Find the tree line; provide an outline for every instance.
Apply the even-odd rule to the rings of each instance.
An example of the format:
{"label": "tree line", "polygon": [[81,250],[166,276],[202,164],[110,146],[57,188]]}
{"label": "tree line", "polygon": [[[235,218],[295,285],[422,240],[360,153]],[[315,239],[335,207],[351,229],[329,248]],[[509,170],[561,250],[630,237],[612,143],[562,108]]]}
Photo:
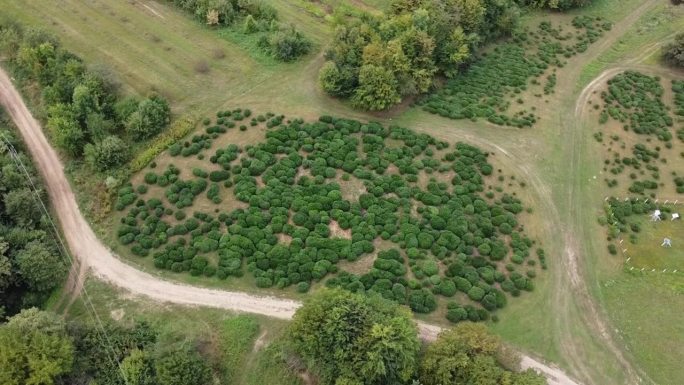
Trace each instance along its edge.
{"label": "tree line", "polygon": [[471,59],[475,51],[485,43],[499,37],[509,35],[517,27],[520,14],[520,6],[543,7],[563,9],[588,3],[582,0],[576,1],[453,0],[393,0],[387,13],[379,16],[365,14],[340,25],[337,29],[333,40],[325,55],[327,60],[319,72],[319,83],[328,94],[343,98],[349,98],[355,107],[370,110],[383,110],[399,103],[407,97],[428,92],[433,87],[436,76],[454,77]]}
{"label": "tree line", "polygon": [[507,367],[517,367],[517,357],[503,348],[500,339],[490,334],[483,324],[462,323],[440,334],[437,340],[421,350],[415,323],[411,320],[409,311],[377,296],[369,297],[338,290],[323,290],[310,297],[296,314],[288,332],[289,343],[294,352],[302,358],[309,370],[319,378],[321,384],[349,385],[404,384],[440,385],[452,384],[531,385],[547,384],[545,378],[531,370],[516,372]]}
{"label": "tree line", "polygon": [[[65,278],[66,266],[60,254],[55,237],[38,201],[45,198],[44,189],[32,166],[30,159],[23,150],[23,146],[7,128],[9,124],[3,113],[0,119],[0,321],[6,316],[10,316],[18,312],[23,308],[41,305],[49,295]],[[17,150],[16,156],[11,151],[11,147]]]}
{"label": "tree line", "polygon": [[[423,347],[419,341],[417,330],[408,310],[377,296],[368,297],[339,290],[322,290],[313,296],[299,309],[284,335],[270,342],[272,366],[290,363],[291,370],[305,370],[323,385],[417,385],[471,384],[486,385],[546,385],[545,378],[532,370],[518,371],[520,360],[481,324],[463,323],[440,334],[436,341]],[[22,311],[0,326],[0,382],[9,385],[30,384],[51,385],[58,384],[141,385],[212,385],[241,358],[201,349],[202,341],[175,333],[163,333],[159,328],[141,320],[127,326],[108,322],[98,325],[77,320],[66,321],[56,314],[32,308]],[[240,344],[238,335],[219,333],[222,338],[233,338],[219,343]]]}
{"label": "tree line", "polygon": [[39,89],[41,106],[47,114],[47,130],[54,142],[63,152],[76,159],[84,159],[95,171],[104,171],[123,166],[129,159],[131,154],[129,150],[134,143],[151,138],[161,132],[170,121],[170,110],[166,99],[156,95],[145,98],[123,97],[118,90],[118,85],[105,70],[88,67],[81,59],[63,48],[55,37],[43,31],[25,28],[10,21],[0,22],[0,52],[6,57],[9,68],[18,82],[25,85],[36,85]]}

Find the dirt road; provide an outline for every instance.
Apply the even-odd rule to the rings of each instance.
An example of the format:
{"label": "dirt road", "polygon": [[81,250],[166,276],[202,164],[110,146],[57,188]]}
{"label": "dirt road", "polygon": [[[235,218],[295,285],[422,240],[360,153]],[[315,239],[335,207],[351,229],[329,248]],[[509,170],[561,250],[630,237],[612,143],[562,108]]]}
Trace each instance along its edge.
{"label": "dirt road", "polygon": [[[79,210],[74,194],[63,171],[63,166],[57,154],[48,142],[39,124],[33,117],[5,72],[0,69],[0,102],[6,109],[18,128],[43,178],[55,212],[58,218],[71,253],[82,265],[88,267],[94,275],[115,286],[137,295],[144,296],[157,301],[186,305],[205,306],[225,309],[240,312],[254,313],[282,319],[290,319],[301,304],[296,301],[264,296],[255,296],[244,293],[196,287],[170,282],[140,271],[123,262],[101,243]],[[579,385],[560,370],[528,356],[523,356],[521,364],[523,368],[533,368],[545,374],[549,379],[549,385]],[[418,322],[421,338],[428,340],[434,339],[441,332],[441,327]]]}

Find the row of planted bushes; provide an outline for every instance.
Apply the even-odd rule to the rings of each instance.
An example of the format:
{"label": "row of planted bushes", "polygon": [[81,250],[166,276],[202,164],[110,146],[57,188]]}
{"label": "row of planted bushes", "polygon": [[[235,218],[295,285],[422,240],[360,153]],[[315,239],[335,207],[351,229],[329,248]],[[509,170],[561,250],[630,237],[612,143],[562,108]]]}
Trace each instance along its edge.
{"label": "row of planted bushes", "polygon": [[[579,16],[572,20],[572,32],[564,32],[561,26],[555,28],[548,22],[542,22],[535,31],[524,29],[516,32],[510,41],[498,45],[490,52],[484,53],[469,66],[467,70],[454,76],[440,89],[420,102],[426,111],[453,119],[469,119],[486,118],[489,122],[499,125],[521,127],[530,127],[536,123],[537,117],[533,112],[523,111],[513,114],[507,113],[511,108],[511,101],[516,99],[519,104],[526,102],[519,95],[532,87],[540,84],[538,80],[549,68],[559,68],[564,66],[563,58],[567,58],[584,51],[612,26],[605,19]],[[556,74],[552,72],[543,88],[543,93],[547,95],[553,92],[556,82]],[[540,99],[543,94],[539,92],[533,95]]]}

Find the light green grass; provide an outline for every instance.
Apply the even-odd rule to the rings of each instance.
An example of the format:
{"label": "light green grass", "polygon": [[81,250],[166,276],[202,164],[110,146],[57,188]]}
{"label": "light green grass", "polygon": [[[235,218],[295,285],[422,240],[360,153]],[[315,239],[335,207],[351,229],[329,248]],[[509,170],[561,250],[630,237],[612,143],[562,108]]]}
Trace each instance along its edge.
{"label": "light green grass", "polygon": [[245,356],[247,355],[254,345],[255,340],[259,331],[259,326],[254,318],[247,316],[239,316],[223,322],[218,331],[218,343],[221,361],[225,363],[226,368],[223,379],[224,383],[235,383],[244,377]]}
{"label": "light green grass", "polygon": [[262,350],[250,363],[246,371],[245,378],[243,383],[247,385],[264,385],[268,384],[291,385],[299,385],[303,382],[282,364],[273,365],[283,359],[280,356],[280,351],[276,345],[270,345]]}
{"label": "light green grass", "polygon": [[618,42],[603,53],[597,60],[586,66],[582,72],[579,84],[586,84],[607,68],[624,63],[626,58],[635,58],[651,49],[655,53],[659,52],[659,43],[665,40],[671,40],[674,34],[684,30],[684,7],[675,7],[664,3],[652,9],[636,22],[632,27]]}
{"label": "light green grass", "polygon": [[671,274],[649,273],[637,273],[623,272],[610,279],[606,279],[601,282],[601,288],[606,306],[620,335],[626,344],[630,352],[655,383],[660,384],[681,384],[684,379],[684,367],[681,362],[684,355],[684,344],[682,338],[684,334],[684,323],[682,319],[684,306],[684,280]]}
{"label": "light green grass", "polygon": [[[316,52],[295,63],[278,63],[262,54],[250,51],[249,35],[219,37],[225,30],[216,30],[203,25],[187,14],[168,5],[151,1],[115,1],[95,0],[87,2],[68,0],[57,2],[42,0],[3,3],[2,14],[21,22],[49,30],[57,34],[68,49],[82,57],[90,64],[104,64],[117,74],[126,92],[145,94],[156,91],[170,99],[175,113],[200,113],[214,110],[230,98],[237,98],[273,77],[290,76],[301,71],[311,60],[315,60]],[[281,18],[285,23],[294,22],[317,42],[318,50],[331,32],[323,22],[305,15],[297,19],[287,7],[279,5],[282,10]],[[209,74],[197,73],[194,66],[202,60],[210,66]],[[272,83],[269,88],[285,93],[282,81]],[[224,51],[225,58],[215,58],[216,50]]]}
{"label": "light green grass", "polygon": [[[637,235],[637,244],[624,244],[624,247],[628,250],[627,254],[630,258],[629,265],[638,268],[655,269],[659,270],[666,269],[677,269],[684,272],[684,223],[682,220],[672,221],[668,219],[654,223],[646,218],[641,222],[641,230]],[[672,247],[661,247],[664,238],[669,238],[672,242]],[[684,282],[684,275],[682,279]]]}
{"label": "light green grass", "polygon": [[[674,336],[684,335],[680,309],[684,308],[684,279],[679,275],[656,273],[634,274],[624,269],[624,258],[608,255],[605,229],[598,226],[596,220],[602,212],[603,197],[609,195],[628,196],[625,185],[616,190],[607,188],[602,180],[594,181],[593,176],[598,175],[602,166],[602,149],[590,135],[601,129],[594,114],[587,114],[582,147],[583,161],[579,168],[576,182],[582,186],[581,199],[583,203],[578,214],[586,257],[588,282],[596,282],[589,287],[606,312],[620,340],[626,347],[627,356],[644,375],[647,383],[668,384],[684,383],[684,372],[680,364],[684,357],[683,344],[673,344]],[[659,43],[668,40],[671,33],[684,29],[684,8],[673,9],[664,0],[633,24],[617,42],[605,50],[593,61],[584,66],[576,86],[577,92],[605,69],[621,65],[638,65],[659,74],[669,74],[673,72],[659,64]],[[631,258],[630,263],[660,265],[674,262],[671,258],[657,260],[652,256],[653,251],[666,253],[671,251],[658,250],[662,241],[658,230],[681,225],[669,224],[656,228],[645,222],[637,245],[631,245],[625,239],[625,245]],[[682,233],[678,232],[671,237],[680,238]]]}

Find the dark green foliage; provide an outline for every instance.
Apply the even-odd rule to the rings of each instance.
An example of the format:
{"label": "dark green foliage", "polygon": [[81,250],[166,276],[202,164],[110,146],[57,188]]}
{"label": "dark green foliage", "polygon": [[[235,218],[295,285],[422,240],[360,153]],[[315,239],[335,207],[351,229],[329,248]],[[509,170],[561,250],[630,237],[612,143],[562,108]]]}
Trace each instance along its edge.
{"label": "dark green foliage", "polygon": [[157,96],[153,96],[143,100],[138,104],[138,108],[130,115],[126,121],[126,128],[128,132],[133,138],[137,140],[150,138],[158,133],[169,123],[170,117],[170,110],[166,100]]}
{"label": "dark green foliage", "polygon": [[[503,357],[499,338],[490,334],[485,326],[469,323],[462,323],[447,331],[442,332],[436,341],[427,347],[422,359],[419,378],[421,384],[430,385],[459,384],[505,384],[528,385],[542,385],[547,383],[545,377],[531,369],[521,372],[513,372],[506,369],[504,364],[498,361]],[[454,307],[453,317],[460,317],[462,308]]]}
{"label": "dark green foliage", "polygon": [[260,42],[260,47],[280,61],[288,62],[293,61],[306,54],[311,50],[312,42],[292,27],[272,33],[269,37],[264,36]]}
{"label": "dark green foliage", "polygon": [[94,144],[86,144],[84,151],[86,161],[94,168],[99,171],[103,171],[108,169],[115,168],[124,164],[129,158],[128,144],[127,144],[117,136],[112,135],[107,137],[103,140]]}
{"label": "dark green foliage", "polygon": [[71,371],[64,375],[59,383],[78,384],[121,385],[184,385],[190,384],[207,385],[212,384],[212,374],[208,364],[208,357],[201,356],[195,346],[201,341],[188,340],[188,336],[165,332],[162,337],[158,338],[159,331],[143,321],[125,327],[105,322],[100,324],[81,323],[80,321],[72,321],[67,329],[69,339],[73,342],[75,350],[73,367]]}
{"label": "dark green foliage", "polygon": [[[264,142],[241,148],[233,144],[216,150],[207,159],[218,168],[208,173],[199,168],[192,170],[191,180],[185,180],[186,173],[171,166],[161,174],[145,176],[159,185],[166,183],[164,198],[147,195],[131,208],[117,231],[118,238],[138,256],[151,255],[157,268],[196,275],[214,275],[219,279],[250,274],[256,286],[264,288],[296,286],[299,291],[307,291],[312,282],[325,281],[325,285],[362,293],[376,292],[385,298],[410,306],[416,312],[432,312],[437,306],[437,295],[449,297],[473,291],[475,305],[486,313],[500,308],[504,282],[510,282],[510,294],[532,289],[525,277],[517,277],[502,268],[507,255],[522,264],[528,258],[532,241],[521,233],[516,216],[524,208],[518,199],[505,193],[484,197],[487,178],[494,178],[487,153],[464,143],[450,145],[403,128],[328,117],[309,123],[273,115],[261,119],[272,123]],[[162,215],[169,210],[190,207],[202,192],[216,204],[230,196],[242,203],[241,207],[225,212],[217,205],[216,217],[199,211],[187,220],[181,211],[176,212],[175,221]],[[396,246],[380,248],[368,272],[358,275],[338,270],[339,261],[354,261],[374,253],[379,238]],[[349,197],[336,180],[345,175],[364,185],[355,197]],[[127,207],[139,199],[128,185],[120,190],[121,207]],[[218,113],[216,119],[234,119],[251,115],[251,111],[235,109],[228,114]],[[418,184],[418,178],[428,167],[434,171],[424,187]],[[477,319],[486,319],[488,315],[479,314]]]}
{"label": "dark green foliage", "polygon": [[211,372],[209,366],[205,361],[196,351],[185,348],[180,348],[175,350],[162,352],[155,360],[155,369],[158,385],[185,385],[189,384],[204,385],[209,385],[211,382]]}
{"label": "dark green foliage", "polygon": [[674,37],[674,41],[665,45],[663,48],[663,57],[665,61],[672,65],[679,67],[684,68],[684,33],[680,33]]}
{"label": "dark green foliage", "polygon": [[288,331],[288,336],[295,352],[300,355],[310,370],[318,375],[324,383],[353,384],[365,385],[378,384],[396,384],[405,383],[415,376],[417,365],[417,357],[420,347],[417,337],[416,327],[407,311],[390,302],[375,296],[368,297],[341,291],[324,290],[314,294],[296,313]]}
{"label": "dark green foliage", "polygon": [[[673,128],[676,124],[663,100],[665,91],[660,82],[660,78],[648,76],[635,71],[626,71],[608,80],[609,88],[601,94],[604,104],[599,121],[604,123],[611,119],[621,122],[625,131],[633,131],[640,141],[632,147],[632,157],[606,156],[604,170],[616,175],[628,172],[632,181],[628,189],[631,194],[653,195],[661,183],[660,179],[659,164],[668,160],[661,157],[660,145],[650,146],[651,138],[654,137],[663,142],[666,148],[672,148]],[[684,115],[684,83],[674,80],[672,84],[674,95],[674,115]],[[614,178],[604,178],[609,187],[615,187],[619,182]],[[684,141],[684,128],[680,128],[675,134]],[[619,141],[619,136],[612,136],[611,141]]]}
{"label": "dark green foliage", "polygon": [[[0,151],[0,320],[18,313],[21,309],[33,306],[41,306],[53,289],[59,286],[65,278],[67,269],[60,253],[51,227],[45,219],[39,199],[47,203],[42,184],[22,146],[11,131],[4,129],[8,126],[4,114],[0,111],[0,136],[17,150],[17,160],[7,151]],[[25,174],[24,165],[29,175]],[[3,140],[2,146],[7,146]],[[38,192],[34,192],[34,185]]]}
{"label": "dark green foliage", "polygon": [[401,102],[404,97],[425,93],[432,87],[434,75],[441,73],[449,77],[457,73],[460,66],[468,61],[472,52],[479,44],[492,38],[510,33],[517,23],[518,11],[516,4],[506,1],[459,2],[438,0],[434,1],[394,1],[387,14],[378,16],[366,15],[358,19],[349,20],[338,28],[331,47],[326,53],[327,62],[319,72],[319,80],[324,90],[333,96],[350,97],[356,107],[369,110],[383,110]]}
{"label": "dark green foliage", "polygon": [[516,0],[514,1],[522,6],[527,6],[537,8],[546,8],[558,10],[567,10],[588,5],[592,3],[592,0]]}
{"label": "dark green foliage", "polygon": [[[606,27],[605,20],[577,17],[572,21],[578,38],[571,40],[559,29],[555,28],[548,22],[542,22],[536,31],[522,30],[516,32],[510,41],[497,45],[493,50],[475,60],[467,70],[454,76],[443,88],[427,97],[421,103],[426,111],[454,119],[466,119],[485,118],[493,124],[520,127],[531,127],[538,118],[532,113],[521,110],[512,114],[507,112],[510,108],[511,100],[520,98],[517,95],[529,87],[530,80],[537,84],[537,79],[552,68],[563,67],[562,59],[583,51],[589,45],[599,38]],[[552,93],[556,82],[556,74],[552,73],[547,76],[547,81],[543,88],[544,94]]]}
{"label": "dark green foliage", "polygon": [[74,349],[73,344],[66,331],[64,323],[58,316],[32,308],[21,312],[8,320],[8,324],[0,324],[0,369],[0,378],[4,384],[52,384],[59,381],[63,376],[71,371],[74,358]]}
{"label": "dark green foliage", "polygon": [[[674,113],[679,116],[684,117],[684,80],[672,80],[672,88],[674,95],[674,100],[675,108]],[[679,138],[684,141],[684,138]]]}
{"label": "dark green foliage", "polygon": [[672,137],[669,127],[673,126],[673,121],[669,114],[665,105],[662,100],[664,90],[658,77],[647,76],[635,71],[626,71],[614,77],[608,81],[609,86],[608,91],[603,92],[601,96],[604,101],[604,111],[613,119],[628,124],[628,128],[638,134],[645,135],[652,135],[665,142],[670,141]]}

